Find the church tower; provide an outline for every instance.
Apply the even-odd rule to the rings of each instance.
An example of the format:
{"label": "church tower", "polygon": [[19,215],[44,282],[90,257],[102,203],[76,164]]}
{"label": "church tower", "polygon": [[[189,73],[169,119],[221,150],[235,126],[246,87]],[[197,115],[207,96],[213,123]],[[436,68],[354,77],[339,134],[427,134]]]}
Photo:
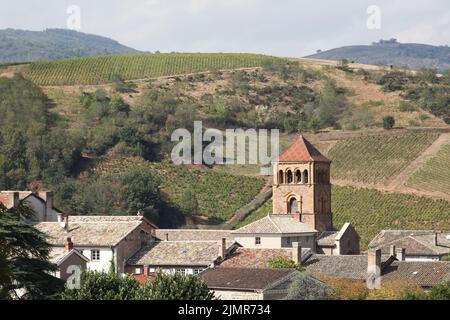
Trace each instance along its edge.
{"label": "church tower", "polygon": [[273,214],[282,214],[297,215],[301,222],[305,223],[320,232],[333,230],[331,206],[330,160],[324,156],[308,141],[302,135],[301,137],[273,162]]}

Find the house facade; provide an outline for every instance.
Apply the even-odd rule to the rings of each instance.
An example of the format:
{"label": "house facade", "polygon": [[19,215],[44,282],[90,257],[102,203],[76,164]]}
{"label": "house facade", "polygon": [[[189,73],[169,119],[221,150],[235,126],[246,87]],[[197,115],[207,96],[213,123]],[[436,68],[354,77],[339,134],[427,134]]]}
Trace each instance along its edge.
{"label": "house facade", "polygon": [[73,243],[73,248],[75,249],[88,259],[87,266],[88,270],[107,272],[112,268],[118,273],[124,273],[128,259],[142,248],[152,242],[154,239],[153,231],[155,227],[149,221],[142,217],[138,216],[108,217],[96,216],[65,216],[58,222],[43,222],[36,224],[36,228],[47,235],[49,243],[55,248],[64,248],[66,239],[69,237]]}

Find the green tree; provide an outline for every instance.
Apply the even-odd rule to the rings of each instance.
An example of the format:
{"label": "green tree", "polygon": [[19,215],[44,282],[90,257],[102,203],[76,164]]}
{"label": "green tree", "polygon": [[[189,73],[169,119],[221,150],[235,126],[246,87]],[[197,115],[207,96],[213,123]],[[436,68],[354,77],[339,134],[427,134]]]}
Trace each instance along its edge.
{"label": "green tree", "polygon": [[450,281],[448,281],[443,283],[442,283],[432,288],[431,292],[430,293],[430,299],[435,300],[450,300]]}
{"label": "green tree", "polygon": [[20,299],[51,299],[63,290],[63,282],[50,274],[56,270],[56,266],[49,262],[49,255],[51,247],[46,241],[44,234],[40,232],[31,225],[24,222],[22,218],[30,218],[34,212],[22,203],[16,208],[8,209],[0,203],[0,299],[9,299],[15,295],[16,290],[21,289],[26,293]]}
{"label": "green tree", "polygon": [[392,129],[395,125],[395,121],[394,117],[390,116],[387,116],[383,118],[383,128],[388,130]]}
{"label": "green tree", "polygon": [[161,272],[157,272],[156,279],[152,282],[147,282],[139,291],[136,298],[140,300],[213,300],[214,295],[209,289],[202,279],[197,276],[176,274],[169,274]]}
{"label": "green tree", "polygon": [[72,289],[66,288],[61,297],[63,300],[132,300],[136,298],[137,293],[139,290],[139,284],[137,280],[130,277],[125,277],[115,273],[103,273],[91,271],[83,271],[81,275],[80,284],[80,288],[76,288]]}
{"label": "green tree", "polygon": [[185,215],[194,215],[198,214],[199,210],[199,206],[197,198],[196,193],[191,187],[183,192],[181,199],[181,209]]}
{"label": "green tree", "polygon": [[123,184],[122,191],[123,199],[127,207],[133,213],[150,208],[154,208],[158,206],[160,200],[159,183],[158,179],[147,172],[138,171],[137,169],[126,173],[121,182],[122,186]]}
{"label": "green tree", "polygon": [[324,283],[320,281],[305,273],[300,273],[295,275],[290,286],[289,285],[288,293],[285,299],[288,300],[326,300],[331,298],[333,294],[332,289]]}
{"label": "green tree", "polygon": [[299,264],[296,263],[292,260],[288,259],[284,257],[275,257],[277,258],[270,259],[268,263],[270,268],[281,269],[296,269],[299,271],[304,271],[304,267]]}

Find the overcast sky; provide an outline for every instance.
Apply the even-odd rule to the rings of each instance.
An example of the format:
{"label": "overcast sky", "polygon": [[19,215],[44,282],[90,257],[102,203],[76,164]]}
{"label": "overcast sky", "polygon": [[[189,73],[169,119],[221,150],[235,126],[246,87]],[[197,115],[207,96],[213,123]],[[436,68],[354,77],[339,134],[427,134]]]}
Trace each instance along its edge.
{"label": "overcast sky", "polygon": [[[69,15],[66,9],[71,5],[79,6],[81,13],[81,31],[110,37],[128,46],[145,51],[222,52],[244,52],[261,53],[288,56],[301,56],[314,53],[318,49],[324,50],[346,45],[359,44],[369,44],[382,38],[396,37],[400,42],[412,42],[439,45],[450,44],[450,0],[317,0],[313,1],[295,0],[116,0],[0,0],[0,29],[9,28],[36,30],[55,27],[66,28]],[[378,21],[376,15],[367,14],[368,7],[374,5],[380,9],[380,28],[373,28]],[[368,28],[367,23],[369,19],[372,28]]]}

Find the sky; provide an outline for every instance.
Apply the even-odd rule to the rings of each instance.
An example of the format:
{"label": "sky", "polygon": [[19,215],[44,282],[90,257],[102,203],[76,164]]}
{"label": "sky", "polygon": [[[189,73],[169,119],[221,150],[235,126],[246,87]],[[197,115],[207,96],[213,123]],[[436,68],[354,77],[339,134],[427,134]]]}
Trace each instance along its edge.
{"label": "sky", "polygon": [[116,0],[0,0],[0,29],[11,28],[33,30],[42,30],[48,28],[77,28],[81,31],[113,38],[123,44],[143,51],[180,52],[244,52],[288,56],[304,56],[319,51],[347,45],[369,44],[380,39],[396,38],[401,42],[411,42],[438,45],[450,45],[450,0],[317,0],[313,1],[297,0]]}

